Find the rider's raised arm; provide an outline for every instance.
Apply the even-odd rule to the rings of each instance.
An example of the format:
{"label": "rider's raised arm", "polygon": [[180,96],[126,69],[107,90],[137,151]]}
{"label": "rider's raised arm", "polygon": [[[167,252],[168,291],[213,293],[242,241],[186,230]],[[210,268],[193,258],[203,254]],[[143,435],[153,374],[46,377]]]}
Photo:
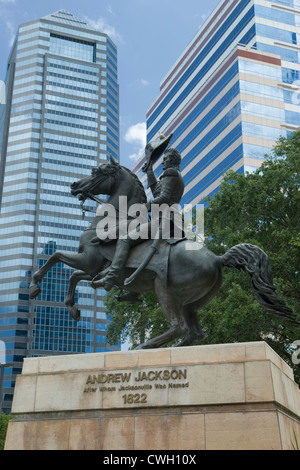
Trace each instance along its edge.
{"label": "rider's raised arm", "polygon": [[150,166],[147,171],[148,188],[150,188],[154,198],[158,196],[160,196],[159,195],[161,191],[161,183],[156,179],[152,166]]}

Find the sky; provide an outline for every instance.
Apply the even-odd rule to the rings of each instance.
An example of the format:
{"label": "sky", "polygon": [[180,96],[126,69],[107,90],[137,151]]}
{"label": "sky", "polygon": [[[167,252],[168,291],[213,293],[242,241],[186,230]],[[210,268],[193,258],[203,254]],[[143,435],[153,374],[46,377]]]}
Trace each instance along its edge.
{"label": "sky", "polygon": [[6,71],[8,55],[19,25],[63,9],[84,20],[99,31],[107,33],[117,46],[118,54],[118,77],[120,97],[120,163],[131,169],[136,160],[142,155],[146,141],[146,112],[158,95],[161,82],[169,70],[177,60],[207,18],[217,6],[220,0],[141,0],[51,0],[51,2],[43,0],[0,0],[0,79],[4,80]]}

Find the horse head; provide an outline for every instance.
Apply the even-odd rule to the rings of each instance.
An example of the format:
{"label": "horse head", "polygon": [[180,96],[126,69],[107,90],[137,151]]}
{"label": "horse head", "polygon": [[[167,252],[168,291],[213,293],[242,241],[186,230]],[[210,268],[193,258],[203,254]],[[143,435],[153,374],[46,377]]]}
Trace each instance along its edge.
{"label": "horse head", "polygon": [[138,203],[145,203],[147,200],[143,186],[136,175],[126,168],[122,166],[111,155],[111,162],[102,164],[98,167],[92,169],[91,175],[71,184],[71,194],[75,196],[79,195],[79,200],[85,201],[86,198],[100,194],[106,194],[112,197],[127,196],[129,204]]}

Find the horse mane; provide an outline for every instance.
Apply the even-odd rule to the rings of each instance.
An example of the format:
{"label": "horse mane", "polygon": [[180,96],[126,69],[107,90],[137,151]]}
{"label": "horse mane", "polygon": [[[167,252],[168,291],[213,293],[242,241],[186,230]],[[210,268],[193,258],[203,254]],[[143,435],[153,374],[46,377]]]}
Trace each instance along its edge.
{"label": "horse mane", "polygon": [[123,166],[121,167],[128,172],[133,178],[136,184],[134,189],[137,195],[139,195],[140,201],[140,203],[146,203],[147,201],[147,197],[143,186],[137,175],[127,168]]}
{"label": "horse mane", "polygon": [[118,165],[106,164],[106,163],[92,169],[92,176],[109,175],[113,175],[120,170],[120,167]]}
{"label": "horse mane", "polygon": [[126,171],[134,180],[134,186],[133,190],[135,193],[140,203],[146,203],[147,199],[145,191],[143,186],[137,175],[127,168],[121,165],[117,164],[106,163],[92,169],[92,176],[98,176],[102,175],[115,176],[122,169]]}

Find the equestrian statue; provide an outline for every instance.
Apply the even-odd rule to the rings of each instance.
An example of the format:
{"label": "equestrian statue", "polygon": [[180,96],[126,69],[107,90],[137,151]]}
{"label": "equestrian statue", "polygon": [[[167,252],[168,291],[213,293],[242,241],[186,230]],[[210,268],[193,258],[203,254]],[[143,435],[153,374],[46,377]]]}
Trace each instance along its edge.
{"label": "equestrian statue", "polygon": [[[135,174],[111,157],[110,162],[93,169],[91,175],[71,184],[71,193],[84,203],[87,197],[99,203],[95,217],[80,237],[78,253],[55,252],[33,276],[29,289],[30,299],[37,297],[41,290],[39,284],[48,271],[57,263],[62,262],[75,270],[70,278],[65,304],[71,317],[78,322],[81,313],[75,304],[75,290],[79,281],[88,280],[93,288],[103,288],[108,291],[115,286],[127,292],[120,300],[136,301],[140,293],[155,292],[163,312],[169,321],[169,328],[166,332],[139,345],[137,349],[156,348],[181,338],[177,346],[197,345],[204,336],[198,318],[198,311],[209,303],[217,294],[222,284],[222,273],[224,266],[236,268],[248,272],[251,277],[254,297],[263,309],[296,327],[300,326],[294,314],[276,294],[269,259],[265,252],[258,247],[247,243],[234,246],[222,256],[218,256],[196,241],[187,238],[182,227],[182,218],[178,209],[184,190],[184,184],[180,169],[181,156],[177,150],[169,147],[172,135],[167,137],[160,135],[158,139],[148,143],[145,148],[146,163],[143,168],[154,199],[148,201],[143,185]],[[163,173],[158,181],[154,174],[153,165],[163,153]],[[99,194],[109,195],[107,200],[98,199]],[[154,215],[154,207],[162,209]]]}

